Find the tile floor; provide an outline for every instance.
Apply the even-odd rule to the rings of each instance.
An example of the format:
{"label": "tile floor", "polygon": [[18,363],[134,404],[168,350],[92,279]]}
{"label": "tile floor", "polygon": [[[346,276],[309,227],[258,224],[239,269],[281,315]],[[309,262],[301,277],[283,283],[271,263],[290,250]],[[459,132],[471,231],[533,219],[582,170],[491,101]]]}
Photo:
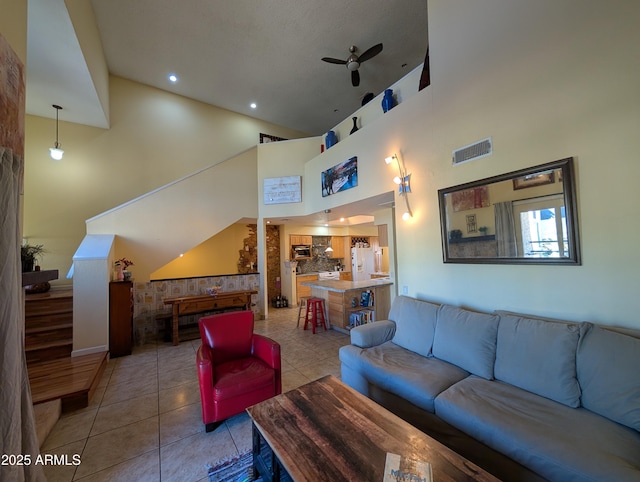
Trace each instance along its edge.
{"label": "tile floor", "polygon": [[[87,481],[207,481],[207,464],[214,465],[223,459],[251,449],[251,424],[248,415],[242,414],[228,420],[213,432],[205,433],[202,421],[195,361],[199,340],[185,341],[177,346],[162,342],[135,347],[132,355],[111,360],[106,369],[97,392],[88,408],[62,415],[43,444],[42,453],[68,455],[70,462],[75,454],[80,456],[80,466],[46,466],[46,472],[49,482]],[[270,310],[269,319],[255,321],[255,332],[271,337],[281,344],[283,392],[328,374],[340,376],[338,348],[349,342],[348,336],[332,330],[315,334],[296,327],[297,308]]]}

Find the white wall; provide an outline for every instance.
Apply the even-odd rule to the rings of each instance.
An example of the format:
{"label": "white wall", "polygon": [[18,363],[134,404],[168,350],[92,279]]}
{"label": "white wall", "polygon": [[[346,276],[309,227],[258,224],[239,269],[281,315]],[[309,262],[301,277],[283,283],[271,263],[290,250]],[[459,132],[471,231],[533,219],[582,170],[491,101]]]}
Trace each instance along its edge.
{"label": "white wall", "polygon": [[[473,2],[429,0],[429,25],[432,86],[407,107],[397,133],[405,150],[415,153],[408,162],[413,167],[417,217],[415,224],[398,224],[399,281],[415,296],[487,310],[501,308],[558,317],[637,327],[637,274],[640,260],[632,245],[640,233],[637,209],[640,198],[635,184],[640,175],[637,153],[640,122],[640,66],[636,53],[640,38],[635,19],[640,18],[639,2],[488,0]],[[437,208],[437,189],[571,156],[575,156],[583,265],[578,267],[455,265],[443,265]],[[494,148],[493,156],[452,168],[451,150],[492,135]]]}
{"label": "white wall", "polygon": [[149,280],[151,273],[175,258],[241,219],[257,217],[257,192],[253,189],[240,188],[244,186],[255,186],[257,182],[256,147],[221,163],[209,167],[131,201],[87,221],[87,234],[117,234],[116,258],[125,257],[135,262],[135,280],[142,281]]}
{"label": "white wall", "polygon": [[[634,2],[491,0],[473,1],[429,0],[429,20],[431,85],[304,165],[303,188],[306,212],[314,212],[392,190],[393,167],[384,165],[383,158],[394,153],[401,155],[413,176],[411,200],[414,216],[408,223],[396,218],[399,292],[405,287],[411,296],[483,310],[506,309],[533,314],[639,328],[636,302],[640,259],[633,245],[640,235],[639,192],[640,164],[637,159],[640,127],[640,68],[636,53],[640,38],[635,19],[640,18],[640,3]],[[572,156],[575,160],[579,219],[583,264],[579,266],[463,265],[443,264],[437,194],[438,189]],[[320,172],[355,155],[358,159],[359,187],[322,199],[318,183]],[[452,150],[489,136],[493,136],[494,155],[455,167],[451,165]],[[290,175],[289,170],[281,168],[281,175]]]}

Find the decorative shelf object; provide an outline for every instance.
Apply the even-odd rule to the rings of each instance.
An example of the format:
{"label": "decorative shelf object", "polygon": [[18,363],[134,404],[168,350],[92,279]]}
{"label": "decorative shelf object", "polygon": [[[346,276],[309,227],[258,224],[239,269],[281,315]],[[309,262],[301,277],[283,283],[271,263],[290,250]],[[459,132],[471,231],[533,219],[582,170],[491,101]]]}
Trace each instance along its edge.
{"label": "decorative shelf object", "polygon": [[50,281],[58,279],[59,275],[59,270],[40,270],[42,271],[22,272],[22,287],[26,286],[33,285]]}

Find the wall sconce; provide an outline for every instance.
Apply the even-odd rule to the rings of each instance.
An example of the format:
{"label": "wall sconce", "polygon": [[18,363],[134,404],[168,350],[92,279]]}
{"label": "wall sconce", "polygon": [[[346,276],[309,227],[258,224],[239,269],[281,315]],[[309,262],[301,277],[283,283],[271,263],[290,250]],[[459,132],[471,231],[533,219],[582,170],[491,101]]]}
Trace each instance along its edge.
{"label": "wall sconce", "polygon": [[407,194],[411,192],[410,182],[411,174],[406,172],[406,170],[396,154],[393,154],[392,156],[385,158],[385,164],[391,164],[395,160],[400,175],[394,177],[393,181],[398,185],[398,194],[405,199],[406,209],[401,218],[406,221],[413,217]]}
{"label": "wall sconce", "polygon": [[63,156],[64,152],[60,147],[58,140],[58,117],[59,111],[63,108],[60,106],[55,104],[51,106],[56,109],[56,138],[55,142],[54,147],[50,148],[50,155],[52,159],[57,160],[61,160]]}

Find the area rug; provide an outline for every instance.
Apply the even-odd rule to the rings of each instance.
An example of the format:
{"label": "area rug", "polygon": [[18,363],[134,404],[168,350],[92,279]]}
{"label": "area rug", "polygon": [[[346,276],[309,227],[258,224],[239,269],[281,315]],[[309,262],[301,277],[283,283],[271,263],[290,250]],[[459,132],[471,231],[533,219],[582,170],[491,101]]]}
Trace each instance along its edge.
{"label": "area rug", "polygon": [[244,453],[227,460],[223,461],[217,465],[208,469],[209,482],[262,482],[262,477],[254,478],[252,455],[252,450]]}

